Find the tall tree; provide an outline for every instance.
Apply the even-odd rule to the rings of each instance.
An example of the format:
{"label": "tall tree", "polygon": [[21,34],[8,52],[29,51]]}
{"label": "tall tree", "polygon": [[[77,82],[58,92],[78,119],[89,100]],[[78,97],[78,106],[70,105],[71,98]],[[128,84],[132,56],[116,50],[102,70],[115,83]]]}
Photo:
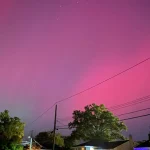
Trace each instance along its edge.
{"label": "tall tree", "polygon": [[74,128],[76,129],[72,132],[72,136],[76,138],[77,139],[87,140],[94,139],[100,139],[104,141],[110,141],[120,139],[124,139],[126,138],[122,135],[122,131],[125,130],[127,130],[127,128],[123,122],[119,120],[120,119],[112,114],[104,105],[100,105],[92,104],[93,105],[89,105],[85,106],[84,111],[76,110],[73,113],[73,121],[68,124],[70,125],[68,125],[70,129]]}
{"label": "tall tree", "polygon": [[[47,131],[45,132],[41,132],[37,135],[36,136],[35,138],[37,142],[38,141],[41,145],[45,146],[43,145],[49,145],[53,143],[53,132]],[[64,140],[61,135],[60,133],[56,133],[56,137],[55,135],[56,141],[55,140],[56,145],[57,145],[61,147],[64,146]]]}
{"label": "tall tree", "polygon": [[[24,128],[25,124],[22,122],[21,121],[18,117],[11,117],[9,116],[9,112],[10,111],[6,110],[5,111],[0,113],[0,148],[3,149],[8,149],[5,147],[17,147],[17,144],[20,143],[24,135]],[[3,148],[4,147],[6,148]]]}

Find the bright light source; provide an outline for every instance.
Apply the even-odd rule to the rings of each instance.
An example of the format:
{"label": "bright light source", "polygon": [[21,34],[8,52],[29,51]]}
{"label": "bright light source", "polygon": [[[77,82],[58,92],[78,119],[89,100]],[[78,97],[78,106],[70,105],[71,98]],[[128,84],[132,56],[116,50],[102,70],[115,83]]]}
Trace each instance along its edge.
{"label": "bright light source", "polygon": [[32,137],[28,136],[29,139]]}

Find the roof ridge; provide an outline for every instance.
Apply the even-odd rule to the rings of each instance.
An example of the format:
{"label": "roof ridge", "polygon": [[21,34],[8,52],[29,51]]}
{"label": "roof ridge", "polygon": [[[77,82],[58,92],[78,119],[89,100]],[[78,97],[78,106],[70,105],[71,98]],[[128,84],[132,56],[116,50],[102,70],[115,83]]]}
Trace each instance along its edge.
{"label": "roof ridge", "polygon": [[99,140],[99,142],[97,138],[97,140],[90,140],[87,142],[82,143],[78,145],[72,146],[75,147],[88,146],[96,146],[97,147],[101,145],[120,145],[130,140],[125,140],[111,141],[103,141]]}

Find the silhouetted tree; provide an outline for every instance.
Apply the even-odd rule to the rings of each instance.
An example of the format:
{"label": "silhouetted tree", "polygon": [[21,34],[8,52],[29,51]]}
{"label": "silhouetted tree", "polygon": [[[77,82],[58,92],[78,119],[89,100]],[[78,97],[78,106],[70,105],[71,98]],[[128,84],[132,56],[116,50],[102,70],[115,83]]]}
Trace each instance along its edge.
{"label": "silhouetted tree", "polygon": [[122,131],[125,130],[127,130],[127,128],[123,122],[119,120],[119,118],[113,115],[104,105],[100,105],[92,104],[93,105],[89,105],[84,108],[84,111],[76,110],[73,113],[73,121],[69,123],[69,127],[70,129],[75,128],[75,130],[73,131],[71,136],[75,138],[76,139],[88,140],[93,139],[100,139],[104,141],[110,141],[118,139],[124,139],[126,138],[122,135]]}
{"label": "silhouetted tree", "polygon": [[0,113],[0,149],[3,150],[3,149],[6,150],[10,148],[11,149],[21,149],[21,147],[17,144],[21,144],[20,143],[24,135],[24,128],[25,124],[21,122],[21,120],[17,117],[11,117],[9,116],[9,112],[10,111],[6,110],[5,111]]}
{"label": "silhouetted tree", "polygon": [[[42,145],[46,147],[46,148],[51,146],[53,142],[53,132],[47,131],[45,132],[40,132],[37,136],[36,134],[35,140],[41,144]],[[56,133],[55,139],[56,137],[55,142],[55,144],[58,146],[63,147],[64,145],[64,140],[61,135],[60,133]]]}

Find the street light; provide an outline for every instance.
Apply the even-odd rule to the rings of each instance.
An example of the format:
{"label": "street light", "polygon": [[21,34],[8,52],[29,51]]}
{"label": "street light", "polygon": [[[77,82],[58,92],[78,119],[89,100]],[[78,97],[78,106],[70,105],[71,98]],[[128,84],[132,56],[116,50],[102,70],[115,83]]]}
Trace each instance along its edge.
{"label": "street light", "polygon": [[28,136],[28,137],[30,140],[30,150],[32,150],[32,137]]}

